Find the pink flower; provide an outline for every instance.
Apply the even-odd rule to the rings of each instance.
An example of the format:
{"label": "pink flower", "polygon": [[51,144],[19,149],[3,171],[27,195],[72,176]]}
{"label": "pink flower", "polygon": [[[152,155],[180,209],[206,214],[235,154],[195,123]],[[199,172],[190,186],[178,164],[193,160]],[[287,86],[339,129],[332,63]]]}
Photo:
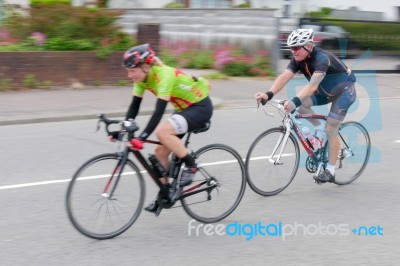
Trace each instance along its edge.
{"label": "pink flower", "polygon": [[0,39],[2,39],[6,40],[10,38],[8,30],[4,29],[0,29]]}
{"label": "pink flower", "polygon": [[44,44],[46,42],[47,38],[45,34],[38,32],[33,32],[30,37],[31,38],[34,40],[35,44],[36,45],[40,46]]}

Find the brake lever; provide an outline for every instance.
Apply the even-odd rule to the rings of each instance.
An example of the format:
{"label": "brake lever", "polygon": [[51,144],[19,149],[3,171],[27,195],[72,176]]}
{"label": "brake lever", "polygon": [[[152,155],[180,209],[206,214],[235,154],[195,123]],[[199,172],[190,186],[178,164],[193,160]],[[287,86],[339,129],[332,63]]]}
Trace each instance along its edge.
{"label": "brake lever", "polygon": [[260,106],[261,103],[264,107],[268,101],[261,98],[260,101],[258,101],[256,110],[254,111],[257,112]]}
{"label": "brake lever", "polygon": [[99,131],[100,127],[101,120],[98,120],[95,132],[96,133]]}

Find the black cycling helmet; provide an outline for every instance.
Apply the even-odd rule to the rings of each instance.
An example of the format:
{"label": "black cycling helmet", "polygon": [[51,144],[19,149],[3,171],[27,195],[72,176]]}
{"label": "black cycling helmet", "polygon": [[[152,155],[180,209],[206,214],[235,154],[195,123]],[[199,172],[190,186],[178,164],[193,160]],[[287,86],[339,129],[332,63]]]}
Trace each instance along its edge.
{"label": "black cycling helmet", "polygon": [[146,63],[150,65],[154,62],[155,52],[150,48],[149,44],[144,44],[142,45],[134,46],[125,52],[123,58],[123,66],[128,68],[132,68],[136,67],[141,63]]}

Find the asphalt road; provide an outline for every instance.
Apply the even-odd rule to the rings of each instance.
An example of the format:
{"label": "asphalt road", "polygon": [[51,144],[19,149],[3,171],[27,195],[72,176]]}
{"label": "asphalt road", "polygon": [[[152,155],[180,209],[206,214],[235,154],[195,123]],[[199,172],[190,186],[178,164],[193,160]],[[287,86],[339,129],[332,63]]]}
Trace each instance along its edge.
{"label": "asphalt road", "polygon": [[[379,98],[365,98],[359,101],[355,112],[349,114],[348,120],[362,121],[369,128],[373,149],[372,160],[361,177],[353,185],[339,186],[331,184],[319,185],[314,184],[311,177],[302,166],[292,184],[283,192],[276,196],[267,198],[256,195],[248,186],[241,203],[235,212],[220,223],[224,225],[264,224],[283,225],[286,230],[297,228],[297,234],[293,233],[286,236],[256,235],[250,241],[246,235],[209,235],[180,208],[163,211],[159,217],[143,212],[137,221],[127,232],[112,240],[98,241],[87,238],[76,231],[67,218],[64,201],[68,181],[81,163],[97,154],[115,151],[116,145],[107,141],[104,132],[94,133],[96,121],[89,120],[2,126],[0,144],[2,151],[0,155],[1,168],[0,191],[1,212],[0,229],[0,260],[2,265],[224,265],[398,265],[400,257],[397,250],[400,239],[399,174],[398,157],[400,146],[398,115],[400,100],[394,93]],[[212,128],[208,132],[196,135],[192,142],[192,148],[196,149],[210,143],[224,143],[234,147],[244,158],[251,143],[262,131],[279,124],[279,119],[267,117],[260,111],[256,112],[249,99],[237,98],[233,97],[214,113]],[[152,200],[157,190],[147,177],[146,202]],[[361,231],[360,236],[350,231],[364,227],[371,231]],[[142,116],[138,118],[139,124],[144,124],[150,117]],[[151,152],[150,146],[146,146],[145,152]]]}

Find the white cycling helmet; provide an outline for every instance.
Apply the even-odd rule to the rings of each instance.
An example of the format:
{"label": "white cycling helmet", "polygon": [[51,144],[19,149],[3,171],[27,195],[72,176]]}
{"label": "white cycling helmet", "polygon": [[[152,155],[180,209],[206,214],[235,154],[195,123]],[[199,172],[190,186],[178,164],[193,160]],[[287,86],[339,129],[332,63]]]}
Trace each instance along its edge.
{"label": "white cycling helmet", "polygon": [[287,45],[290,47],[303,46],[307,44],[308,42],[312,42],[313,40],[313,29],[296,29],[298,30],[294,30],[289,36],[287,40]]}

